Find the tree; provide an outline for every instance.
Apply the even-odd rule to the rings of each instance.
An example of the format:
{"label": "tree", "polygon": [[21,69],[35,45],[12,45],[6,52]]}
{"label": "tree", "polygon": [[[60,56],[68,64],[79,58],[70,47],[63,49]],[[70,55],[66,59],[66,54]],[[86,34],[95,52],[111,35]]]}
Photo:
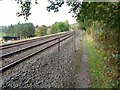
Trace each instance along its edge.
{"label": "tree", "polygon": [[35,34],[37,36],[43,36],[47,34],[47,27],[44,25],[40,26],[39,25],[36,29]]}
{"label": "tree", "polygon": [[33,24],[32,23],[28,23],[22,24],[19,23],[15,25],[8,26],[8,30],[7,28],[6,33],[10,36],[20,36],[22,38],[26,38],[32,36],[34,36],[35,32],[35,29]]}
{"label": "tree", "polygon": [[7,31],[6,29],[5,33],[10,36],[15,36],[15,34],[14,27],[15,29],[14,25],[9,25],[11,26],[8,26]]}
{"label": "tree", "polygon": [[[63,3],[64,5],[66,1],[67,6],[70,6],[71,7],[70,12],[73,12],[73,15],[75,18],[78,17],[78,16],[82,9],[80,8],[84,6],[83,3],[82,4],[80,0],[65,0],[67,1],[61,0],[54,0],[56,1],[52,0],[48,0],[48,1],[50,4],[50,5],[46,7],[49,13],[52,9],[54,12],[58,12],[59,11],[59,7],[62,7]],[[31,13],[30,12],[32,3],[31,0],[14,0],[17,1],[18,4],[20,4],[21,11],[16,13],[18,16],[24,16],[25,20],[28,20],[29,15],[31,15]],[[93,2],[96,0],[83,0],[83,2]],[[110,1],[114,2],[112,1],[116,2],[119,2],[119,0],[105,0],[109,2],[109,1],[112,2]],[[37,0],[34,0],[35,4],[38,4]]]}
{"label": "tree", "polygon": [[35,28],[33,24],[31,23],[26,23],[24,24],[23,25],[23,29],[22,27],[21,35],[23,38],[32,37],[35,35]]}
{"label": "tree", "polygon": [[23,24],[18,23],[17,26],[16,24],[14,28],[15,36],[19,36],[22,37],[21,34],[23,30],[22,31],[23,27]]}
{"label": "tree", "polygon": [[69,31],[70,26],[68,20],[66,20],[64,21],[65,31]]}
{"label": "tree", "polygon": [[65,21],[65,23],[63,22],[55,22],[51,27],[51,32],[52,34],[60,32],[69,31],[69,25],[68,21]]}
{"label": "tree", "polygon": [[7,26],[0,26],[0,32],[6,32],[7,28]]}
{"label": "tree", "polygon": [[[16,13],[18,17],[22,16],[26,19],[24,20],[28,20],[28,17],[32,14],[30,12],[32,4],[31,0],[14,0],[17,1],[18,4],[20,4],[20,9],[22,10]],[[60,10],[58,8],[62,6],[65,2],[64,0],[59,0],[51,1],[53,0],[48,0],[48,1],[51,5],[46,7],[49,12],[51,11],[49,10],[54,10],[54,12],[58,12]],[[78,1],[80,0],[74,0],[76,1],[72,0],[74,1],[70,0],[66,0],[67,5],[72,7],[70,11],[70,12],[75,10],[76,11],[80,10],[79,9],[78,7],[82,4]],[[37,4],[38,4],[37,0],[34,0],[36,5]]]}

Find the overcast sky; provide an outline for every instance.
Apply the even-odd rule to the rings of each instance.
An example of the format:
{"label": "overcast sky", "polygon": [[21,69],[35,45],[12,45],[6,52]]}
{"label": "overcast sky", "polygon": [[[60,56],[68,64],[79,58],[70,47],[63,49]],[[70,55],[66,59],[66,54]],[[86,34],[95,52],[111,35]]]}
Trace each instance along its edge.
{"label": "overcast sky", "polygon": [[[17,11],[20,11],[19,4],[18,6],[17,2],[14,1],[16,0],[2,0],[4,1],[0,1],[0,26],[4,26],[18,23],[19,22],[23,23],[27,22],[31,22],[35,25],[47,25],[47,26],[51,25],[57,21],[57,22],[62,21],[68,20],[70,24],[75,23],[76,23],[75,17],[74,19],[72,16],[72,14],[68,13],[70,9],[70,8],[66,6],[66,5],[65,3],[61,9],[60,7],[60,11],[58,13],[50,12],[47,11],[46,6],[50,5],[49,4],[47,0],[38,0],[38,3],[40,3],[36,5],[33,3],[31,11],[32,15],[30,16],[28,21],[25,21],[23,17],[17,17],[16,14]],[[31,0],[33,1],[35,0]]]}

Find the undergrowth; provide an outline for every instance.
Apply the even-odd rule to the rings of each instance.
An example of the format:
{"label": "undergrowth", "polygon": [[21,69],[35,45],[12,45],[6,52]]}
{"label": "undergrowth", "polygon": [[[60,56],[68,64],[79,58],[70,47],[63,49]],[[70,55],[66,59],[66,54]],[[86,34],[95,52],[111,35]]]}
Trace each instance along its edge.
{"label": "undergrowth", "polygon": [[118,86],[118,79],[117,81],[118,73],[118,68],[115,62],[113,61],[115,60],[111,60],[110,55],[111,54],[107,53],[103,50],[99,48],[100,49],[96,48],[95,49],[96,43],[92,40],[88,40],[86,35],[84,39],[84,44],[86,48],[86,52],[87,54],[89,67],[91,80],[91,87],[94,88],[117,88]]}

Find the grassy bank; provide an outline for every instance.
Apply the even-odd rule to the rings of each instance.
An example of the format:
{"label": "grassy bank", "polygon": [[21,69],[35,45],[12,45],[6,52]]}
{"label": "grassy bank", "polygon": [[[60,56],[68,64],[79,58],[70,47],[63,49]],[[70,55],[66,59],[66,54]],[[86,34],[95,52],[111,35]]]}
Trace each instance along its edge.
{"label": "grassy bank", "polygon": [[88,57],[88,61],[90,73],[91,81],[91,87],[94,88],[110,88],[117,87],[118,82],[117,81],[118,72],[117,71],[117,67],[110,63],[110,61],[106,58],[108,57],[106,53],[103,51],[99,49],[99,50],[94,47],[95,43],[93,42],[92,38],[91,38],[87,36],[85,36],[84,39],[84,44],[86,48],[86,52]]}

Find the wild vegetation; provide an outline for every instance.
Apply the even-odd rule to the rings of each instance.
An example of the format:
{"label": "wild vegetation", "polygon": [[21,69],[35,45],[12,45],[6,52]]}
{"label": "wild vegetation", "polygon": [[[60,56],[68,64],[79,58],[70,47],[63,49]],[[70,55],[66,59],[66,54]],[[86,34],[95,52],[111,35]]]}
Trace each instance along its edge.
{"label": "wild vegetation", "polygon": [[52,34],[60,32],[69,31],[70,30],[70,26],[67,20],[64,22],[56,22],[52,25],[50,29],[51,33]]}
{"label": "wild vegetation", "polygon": [[92,38],[91,38],[87,35],[83,38],[85,39],[84,41],[84,45],[85,45],[88,58],[89,69],[91,82],[91,87],[94,88],[114,88],[118,87],[118,83],[119,83],[117,79],[118,75],[119,74],[117,70],[118,70],[118,68],[116,64],[117,63],[114,63],[110,61],[109,60],[110,57],[108,53],[106,53],[103,49],[102,51],[94,47],[96,43],[94,42],[93,42]]}
{"label": "wild vegetation", "polygon": [[47,35],[47,26],[43,25],[39,26],[36,27],[35,35],[38,36],[42,36]]}
{"label": "wild vegetation", "polygon": [[[120,14],[120,9],[118,9],[120,5],[120,2],[101,2],[93,3],[95,2],[87,3],[89,2],[84,2],[81,7],[81,10],[77,16],[77,19],[79,23],[82,23],[81,28],[85,30],[87,35],[90,37],[88,38],[92,38],[92,43],[96,43],[94,44],[94,48],[98,50],[99,52],[98,56],[103,58],[101,58],[98,59],[97,56],[94,56],[94,58],[92,60],[94,63],[94,60],[98,60],[96,62],[97,67],[99,64],[100,59],[103,64],[104,62],[104,68],[102,68],[103,73],[102,74],[104,76],[104,80],[105,80],[108,85],[109,83],[109,85],[105,87],[118,87],[120,82],[119,80],[120,78],[120,74],[119,76],[120,70],[120,39],[119,23],[120,23],[118,19],[120,18],[119,12]],[[98,73],[101,72],[101,70],[98,70]],[[99,83],[103,81],[101,81],[97,80]],[[93,51],[92,54],[96,55]],[[89,53],[88,56],[92,58],[93,56],[89,56]],[[103,57],[102,55],[102,53],[104,53]],[[94,70],[97,70],[95,67]],[[96,75],[96,76],[100,75],[100,74]],[[101,68],[99,67],[98,67],[96,68]],[[107,78],[107,79],[105,78],[106,76]],[[104,83],[103,87],[105,85]],[[93,71],[92,73],[94,73]],[[99,77],[98,79],[100,79]],[[113,84],[110,84],[111,83]]]}
{"label": "wild vegetation", "polygon": [[67,19],[65,22],[57,22],[53,24],[54,25],[47,27],[49,26],[43,25],[39,26],[38,24],[36,27],[31,23],[20,23],[13,25],[8,26],[7,28],[3,28],[0,35],[2,39],[3,36],[18,36],[22,39],[23,38],[27,38],[37,36],[43,36],[49,34],[54,34],[60,32],[69,31],[70,29],[70,25]]}
{"label": "wild vegetation", "polygon": [[8,26],[8,28],[5,32],[7,35],[12,36],[20,36],[22,38],[27,38],[31,36],[34,36],[35,30],[34,25],[31,23],[27,23],[23,24],[17,23],[19,24],[13,25]]}

